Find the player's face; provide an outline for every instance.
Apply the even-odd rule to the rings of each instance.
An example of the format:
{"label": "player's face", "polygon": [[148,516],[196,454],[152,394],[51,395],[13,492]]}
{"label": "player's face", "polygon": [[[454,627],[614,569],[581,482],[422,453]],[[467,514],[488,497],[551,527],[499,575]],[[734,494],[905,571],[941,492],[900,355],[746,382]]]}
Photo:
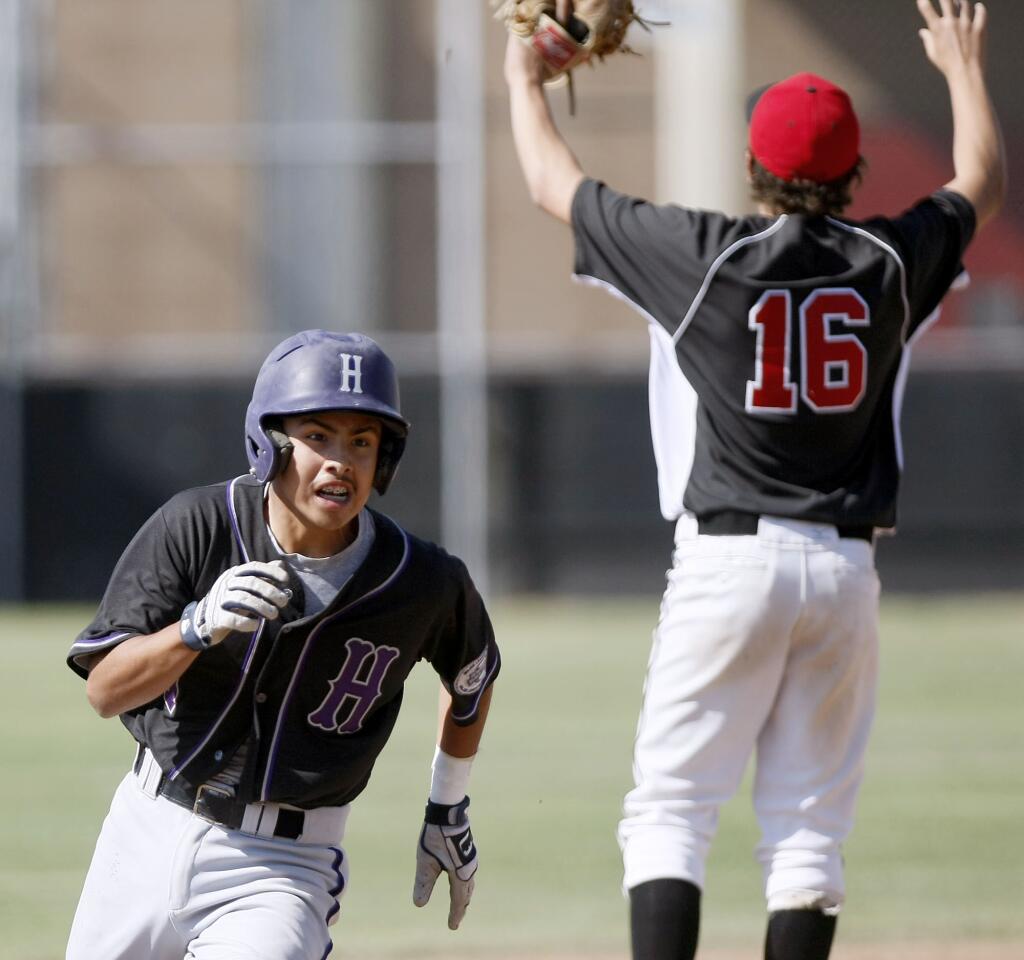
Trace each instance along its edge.
{"label": "player's face", "polygon": [[329,411],[293,416],[284,419],[283,429],[293,444],[293,451],[286,467],[272,482],[269,506],[271,527],[280,544],[288,551],[310,556],[328,556],[338,552],[350,543],[356,532],[352,522],[366,504],[371,493],[382,433],[381,423],[377,418],[353,412]]}

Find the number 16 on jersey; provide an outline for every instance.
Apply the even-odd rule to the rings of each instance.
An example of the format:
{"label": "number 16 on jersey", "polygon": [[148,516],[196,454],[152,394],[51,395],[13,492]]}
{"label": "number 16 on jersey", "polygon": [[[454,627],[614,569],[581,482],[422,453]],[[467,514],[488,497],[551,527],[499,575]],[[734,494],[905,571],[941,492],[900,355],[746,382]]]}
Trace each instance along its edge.
{"label": "number 16 on jersey", "polygon": [[870,323],[870,312],[865,300],[852,288],[822,288],[812,291],[799,308],[799,384],[794,382],[791,353],[793,313],[792,295],[789,290],[767,290],[750,312],[748,325],[757,335],[754,379],[747,382],[745,409],[752,414],[795,414],[799,396],[816,414],[850,412],[859,405],[866,391],[868,358],[866,349],[854,333],[839,331],[852,327],[867,327]]}

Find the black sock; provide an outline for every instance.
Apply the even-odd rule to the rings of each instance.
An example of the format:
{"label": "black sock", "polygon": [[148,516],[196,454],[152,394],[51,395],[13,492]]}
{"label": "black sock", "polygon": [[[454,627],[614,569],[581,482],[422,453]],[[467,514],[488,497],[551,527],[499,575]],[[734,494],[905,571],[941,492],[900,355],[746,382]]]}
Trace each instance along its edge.
{"label": "black sock", "polygon": [[827,915],[818,910],[810,909],[777,911],[769,915],[764,955],[765,960],[828,960],[836,925],[836,917]]}
{"label": "black sock", "polygon": [[630,890],[630,910],[633,960],[693,960],[696,952],[699,927],[701,890],[689,881],[677,879],[658,879],[641,884]]}

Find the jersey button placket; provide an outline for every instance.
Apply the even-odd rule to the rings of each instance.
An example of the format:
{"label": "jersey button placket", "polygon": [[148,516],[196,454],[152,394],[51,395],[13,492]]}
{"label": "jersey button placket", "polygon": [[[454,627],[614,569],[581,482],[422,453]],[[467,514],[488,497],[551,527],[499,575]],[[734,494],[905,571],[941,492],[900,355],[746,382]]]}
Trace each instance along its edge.
{"label": "jersey button placket", "polygon": [[263,692],[257,692],[254,699],[257,704],[262,704],[266,702],[267,698],[267,694]]}

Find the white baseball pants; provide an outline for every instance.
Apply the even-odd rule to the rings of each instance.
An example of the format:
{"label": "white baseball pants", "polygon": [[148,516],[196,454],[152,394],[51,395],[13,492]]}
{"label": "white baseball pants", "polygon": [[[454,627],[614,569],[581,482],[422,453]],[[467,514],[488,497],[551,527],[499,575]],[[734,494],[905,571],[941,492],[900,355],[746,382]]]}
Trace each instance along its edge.
{"label": "white baseball pants", "polygon": [[331,948],[327,924],[335,919],[348,868],[340,843],[345,817],[335,818],[333,836],[314,837],[312,842],[254,836],[215,825],[162,797],[148,795],[135,775],[130,773],[118,788],[102,828],[73,923],[66,960],[323,960]]}
{"label": "white baseball pants", "polygon": [[851,828],[875,700],[877,676],[877,620],[879,585],[870,542],[839,537],[833,526],[762,517],[757,536],[698,536],[693,518],[683,517],[677,526],[676,547],[648,667],[634,756],[635,788],[627,795],[619,831],[627,889],[656,878],[679,878],[704,886],[706,857],[716,829],[719,807],[737,791],[750,755],[757,750],[753,802],[763,835],[756,854],[763,867],[768,910],[814,908],[837,911],[844,897],[841,845]]}

